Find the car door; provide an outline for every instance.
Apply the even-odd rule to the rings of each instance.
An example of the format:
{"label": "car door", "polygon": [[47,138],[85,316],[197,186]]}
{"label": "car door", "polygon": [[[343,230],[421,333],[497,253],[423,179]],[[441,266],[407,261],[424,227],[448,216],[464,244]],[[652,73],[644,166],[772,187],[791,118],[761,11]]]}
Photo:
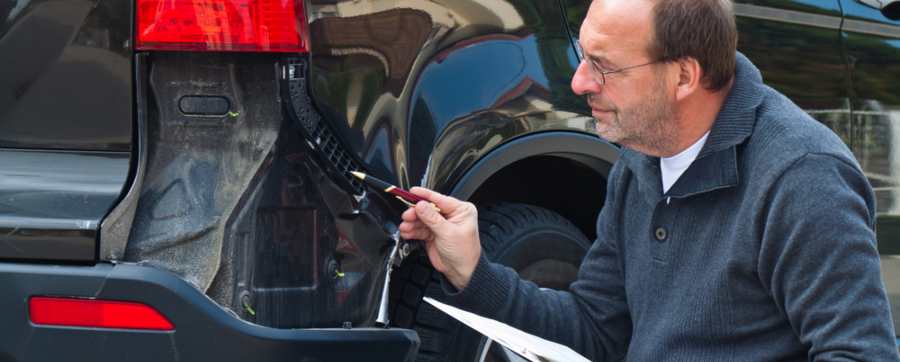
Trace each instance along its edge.
{"label": "car door", "polygon": [[[132,152],[132,110],[131,51],[129,43],[131,3],[120,1],[49,1],[1,0],[0,5],[0,145],[0,262],[30,260],[90,263],[97,259],[102,220],[115,204],[127,183]],[[113,241],[124,243],[124,236]]]}

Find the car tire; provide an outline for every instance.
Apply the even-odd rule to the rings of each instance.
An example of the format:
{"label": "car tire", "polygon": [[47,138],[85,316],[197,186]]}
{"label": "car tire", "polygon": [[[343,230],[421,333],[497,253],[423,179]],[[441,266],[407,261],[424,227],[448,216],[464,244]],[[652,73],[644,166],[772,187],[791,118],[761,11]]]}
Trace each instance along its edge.
{"label": "car tire", "polygon": [[[488,259],[509,266],[518,271],[523,279],[530,280],[542,287],[554,289],[567,289],[569,284],[576,279],[578,268],[591,243],[577,227],[557,213],[537,206],[515,203],[500,203],[479,209],[479,230],[483,250]],[[506,360],[502,358],[491,359],[490,355],[499,353],[493,350],[486,351],[491,345],[479,334],[426,303],[422,302],[423,296],[435,296],[441,292],[439,274],[434,270],[425,254],[421,250],[411,254],[394,273],[391,287],[392,325],[417,330],[421,343],[416,362]]]}

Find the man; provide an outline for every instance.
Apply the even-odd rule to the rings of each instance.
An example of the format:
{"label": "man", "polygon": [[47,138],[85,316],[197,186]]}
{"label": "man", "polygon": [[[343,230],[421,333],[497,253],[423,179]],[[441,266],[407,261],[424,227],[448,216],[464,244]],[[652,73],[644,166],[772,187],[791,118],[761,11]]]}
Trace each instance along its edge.
{"label": "man", "polygon": [[400,231],[403,238],[424,240],[431,263],[444,275],[445,301],[570,346],[593,360],[708,360],[712,361],[825,360],[899,360],[888,303],[881,280],[873,227],[875,214],[872,190],[850,152],[836,136],[780,94],[763,84],[758,70],[736,50],[737,37],[733,12],[727,0],[594,0],[579,34],[584,56],[571,83],[574,91],[588,99],[601,136],[624,147],[609,177],[607,198],[597,222],[597,238],[569,292],[543,290],[518,278],[513,270],[489,262],[481,255],[475,206],[418,187],[412,190],[437,204],[442,214],[423,202],[404,212]]}

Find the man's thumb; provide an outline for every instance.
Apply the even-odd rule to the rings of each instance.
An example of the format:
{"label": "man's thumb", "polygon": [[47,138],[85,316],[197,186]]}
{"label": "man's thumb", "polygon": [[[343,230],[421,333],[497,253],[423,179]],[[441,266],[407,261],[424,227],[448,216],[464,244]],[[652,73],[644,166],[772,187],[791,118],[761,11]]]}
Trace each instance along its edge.
{"label": "man's thumb", "polygon": [[446,221],[443,216],[438,213],[434,206],[430,203],[425,201],[421,201],[415,205],[417,215],[423,223],[433,230],[442,226]]}

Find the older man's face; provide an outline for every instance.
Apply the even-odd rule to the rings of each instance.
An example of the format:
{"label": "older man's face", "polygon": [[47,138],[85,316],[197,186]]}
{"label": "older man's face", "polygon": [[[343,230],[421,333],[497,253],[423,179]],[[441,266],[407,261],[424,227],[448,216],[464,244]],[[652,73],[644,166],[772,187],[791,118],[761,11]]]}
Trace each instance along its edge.
{"label": "older man's face", "polygon": [[[596,79],[597,75],[587,62],[581,62],[572,81],[572,88],[576,94],[585,95],[592,110],[592,115],[597,120],[596,129],[601,137],[646,154],[655,154],[675,138],[677,130],[674,123],[674,93],[664,77],[664,64],[659,63],[605,75],[606,82],[603,86]],[[644,0],[594,0],[580,31],[580,41],[585,57],[593,60],[602,71],[610,71],[654,61],[649,57],[647,49],[653,36],[652,19],[652,2]]]}

